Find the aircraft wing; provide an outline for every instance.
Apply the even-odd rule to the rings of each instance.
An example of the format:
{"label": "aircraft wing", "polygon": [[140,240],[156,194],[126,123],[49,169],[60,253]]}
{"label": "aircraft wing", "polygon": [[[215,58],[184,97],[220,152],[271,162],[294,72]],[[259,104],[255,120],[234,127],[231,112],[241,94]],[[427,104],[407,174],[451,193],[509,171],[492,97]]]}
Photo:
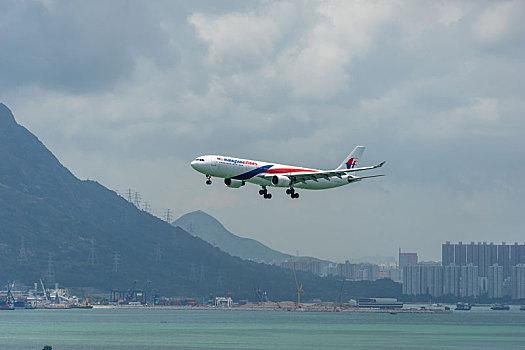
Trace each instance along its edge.
{"label": "aircraft wing", "polygon": [[[356,168],[333,170],[326,171],[308,172],[303,172],[285,173],[279,175],[288,177],[293,183],[305,182],[308,180],[318,181],[319,179],[323,179],[330,180],[331,177],[341,177],[351,172],[361,171],[365,170],[369,170],[381,167],[385,164],[385,160],[379,164],[372,166]],[[266,174],[261,174],[257,176],[259,176],[269,180],[271,180],[274,175]],[[352,181],[358,181],[361,179],[372,177],[382,176],[384,175],[371,175],[373,176],[357,177]]]}

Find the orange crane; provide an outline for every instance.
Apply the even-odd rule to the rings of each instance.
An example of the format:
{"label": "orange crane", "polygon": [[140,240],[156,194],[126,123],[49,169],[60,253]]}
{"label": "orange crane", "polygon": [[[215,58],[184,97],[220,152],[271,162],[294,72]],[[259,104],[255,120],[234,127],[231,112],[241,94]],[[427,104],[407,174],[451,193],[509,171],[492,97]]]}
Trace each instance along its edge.
{"label": "orange crane", "polygon": [[294,277],[297,290],[297,303],[296,307],[299,308],[300,306],[300,298],[303,286],[302,285],[299,285],[296,274],[294,263],[292,258],[290,255],[290,260]]}

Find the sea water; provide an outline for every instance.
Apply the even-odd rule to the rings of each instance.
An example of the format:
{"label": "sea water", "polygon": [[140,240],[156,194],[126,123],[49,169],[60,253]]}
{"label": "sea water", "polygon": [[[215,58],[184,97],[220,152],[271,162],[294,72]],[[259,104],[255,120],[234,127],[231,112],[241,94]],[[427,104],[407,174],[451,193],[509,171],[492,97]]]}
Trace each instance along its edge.
{"label": "sea water", "polygon": [[69,350],[92,349],[100,350],[179,349],[525,349],[525,313],[515,307],[510,311],[493,311],[487,308],[475,308],[471,311],[460,311],[444,314],[417,314],[359,313],[345,312],[331,313],[267,311],[152,309],[145,308],[129,309],[110,309],[28,310],[0,311],[0,349],[19,350],[39,350],[48,344],[55,350]]}

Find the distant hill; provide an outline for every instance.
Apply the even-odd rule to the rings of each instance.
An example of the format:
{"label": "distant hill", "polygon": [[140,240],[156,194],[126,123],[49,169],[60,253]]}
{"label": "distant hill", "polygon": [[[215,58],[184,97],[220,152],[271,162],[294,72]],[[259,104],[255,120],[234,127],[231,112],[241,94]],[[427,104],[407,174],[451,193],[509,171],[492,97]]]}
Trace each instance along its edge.
{"label": "distant hill", "polygon": [[200,238],[214,246],[231,255],[239,257],[246,260],[251,260],[271,264],[279,264],[290,258],[290,255],[274,250],[255,240],[237,236],[228,231],[217,219],[202,211],[198,210],[184,215],[173,222],[173,225],[183,229],[192,235]]}
{"label": "distant hill", "polygon": [[[125,289],[133,287],[158,290],[161,294],[204,298],[212,294],[219,295],[231,292],[234,298],[254,299],[256,288],[260,286],[274,300],[294,300],[296,293],[295,283],[290,272],[280,268],[248,261],[232,256],[177,227],[171,225],[137,208],[114,192],[93,181],[82,181],[72,175],[38,139],[25,128],[17,124],[10,110],[0,102],[0,287],[10,280],[17,280],[29,285],[43,277],[47,284],[57,281],[68,287],[90,287],[109,292],[111,288]],[[304,300],[315,298],[333,300],[337,297],[339,281],[329,278],[321,278],[305,272],[297,274],[304,287]],[[400,288],[394,284],[373,293],[374,296],[396,293]]]}

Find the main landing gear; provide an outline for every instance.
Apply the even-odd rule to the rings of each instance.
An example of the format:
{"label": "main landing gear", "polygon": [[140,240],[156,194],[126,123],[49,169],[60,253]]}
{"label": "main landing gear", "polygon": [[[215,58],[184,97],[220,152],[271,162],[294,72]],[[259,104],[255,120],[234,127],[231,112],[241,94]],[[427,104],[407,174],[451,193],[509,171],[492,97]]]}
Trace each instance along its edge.
{"label": "main landing gear", "polygon": [[296,199],[299,198],[299,193],[296,193],[294,189],[294,188],[290,187],[292,188],[290,188],[286,190],[286,194],[290,195],[292,199]]}
{"label": "main landing gear", "polygon": [[266,199],[271,199],[272,197],[272,195],[267,191],[266,186],[262,186],[262,188],[263,189],[259,190],[259,194],[263,196]]}
{"label": "main landing gear", "polygon": [[207,178],[206,183],[207,185],[211,185],[212,183],[211,179],[211,175],[206,174],[206,180]]}

